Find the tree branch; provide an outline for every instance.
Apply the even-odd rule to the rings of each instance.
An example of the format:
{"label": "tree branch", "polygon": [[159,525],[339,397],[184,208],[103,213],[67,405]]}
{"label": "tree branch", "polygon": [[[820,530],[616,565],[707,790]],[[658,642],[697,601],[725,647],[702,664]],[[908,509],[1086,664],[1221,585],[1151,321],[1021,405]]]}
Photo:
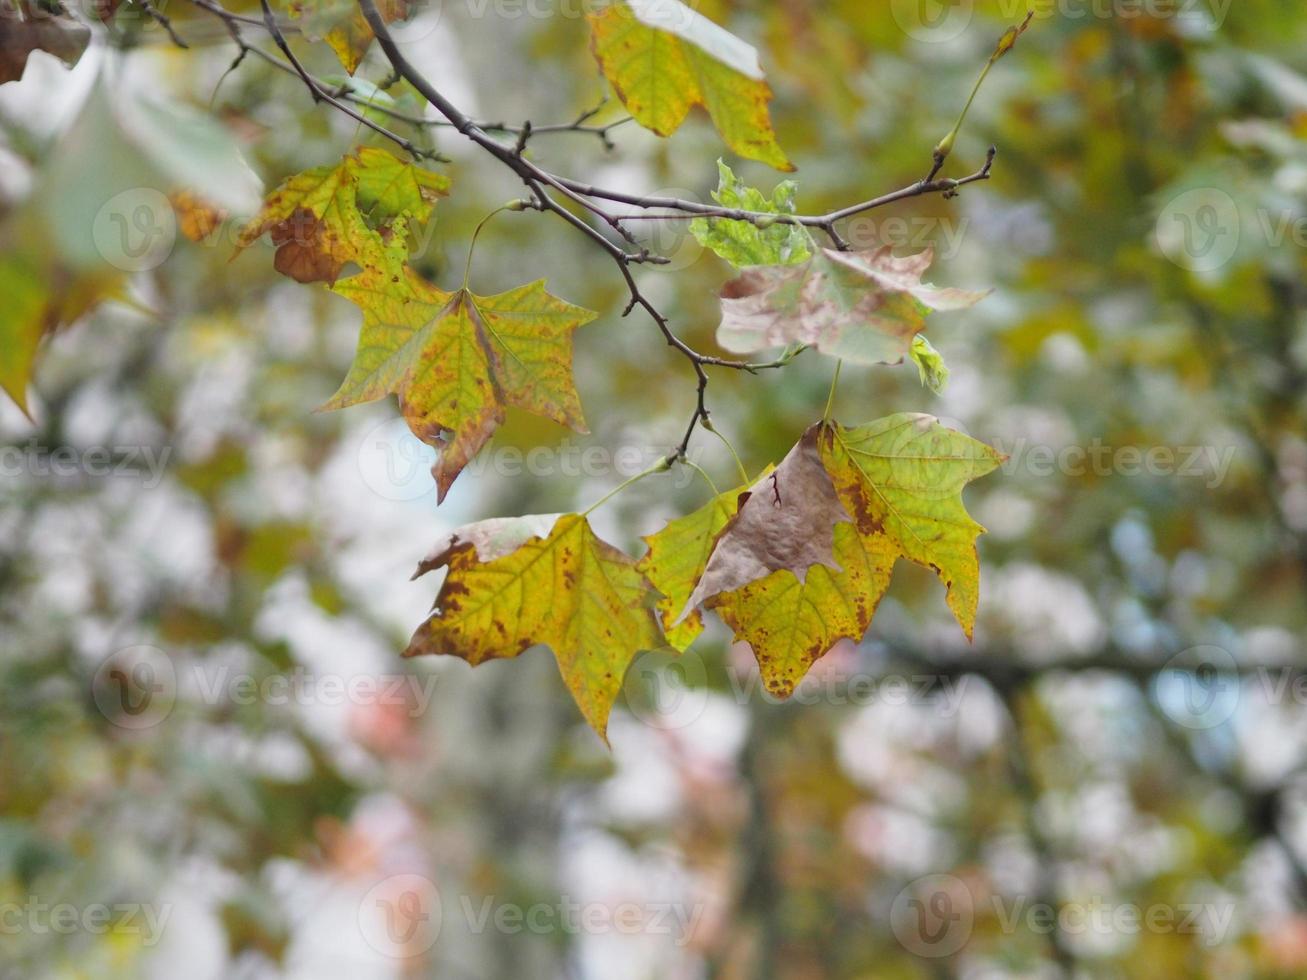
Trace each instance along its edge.
{"label": "tree branch", "polygon": [[[684,460],[696,426],[710,418],[707,406],[708,366],[751,372],[782,367],[803,349],[798,348],[769,362],[750,362],[702,354],[677,337],[666,318],[641,291],[631,268],[639,264],[666,264],[668,260],[647,250],[629,251],[563,204],[564,200],[604,224],[627,245],[637,244],[622,222],[639,218],[707,217],[745,221],[764,227],[780,223],[816,228],[824,232],[839,250],[851,248],[835,227],[839,221],[903,199],[937,193],[952,198],[962,186],[989,178],[996,151],[992,147],[982,169],[963,179],[926,179],[876,198],[822,215],[784,215],[727,208],[676,198],[628,194],[554,174],[530,160],[525,152],[531,138],[543,132],[585,132],[595,134],[610,147],[609,132],[628,118],[601,127],[587,124],[603,105],[582,113],[571,123],[537,127],[528,122],[518,126],[478,123],[459,109],[405,58],[372,0],[358,0],[359,7],[397,78],[407,81],[443,118],[438,121],[402,113],[362,98],[343,87],[329,87],[309,73],[293,53],[266,0],[260,0],[264,16],[261,22],[285,57],[285,62],[246,43],[237,25],[248,21],[228,12],[215,0],[190,0],[223,20],[242,55],[252,52],[281,69],[298,76],[317,102],[325,102],[418,157],[436,157],[363,115],[345,102],[353,101],[415,126],[450,126],[515,173],[531,193],[533,208],[555,214],[604,250],[617,265],[627,285],[630,298],[623,317],[639,307],[649,315],[668,344],[688,360],[695,373],[697,386],[694,410],[681,441],[667,461]],[[611,214],[600,202],[628,204],[647,213],[635,216]],[[512,145],[490,136],[491,131],[516,137]]]}

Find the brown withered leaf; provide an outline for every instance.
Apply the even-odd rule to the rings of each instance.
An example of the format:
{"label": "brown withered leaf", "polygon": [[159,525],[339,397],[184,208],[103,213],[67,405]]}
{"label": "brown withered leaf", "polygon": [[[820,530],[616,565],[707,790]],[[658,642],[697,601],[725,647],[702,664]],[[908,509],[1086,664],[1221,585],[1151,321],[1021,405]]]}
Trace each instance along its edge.
{"label": "brown withered leaf", "polygon": [[412,578],[416,579],[435,569],[446,565],[452,552],[461,547],[472,546],[480,562],[488,562],[505,556],[516,550],[534,537],[546,538],[561,514],[545,514],[488,519],[461,527],[444,536],[433,550],[420,563]]}
{"label": "brown withered leaf", "polygon": [[833,526],[850,519],[822,463],[818,441],[821,424],[811,426],[774,471],[760,478],[743,497],[738,510],[717,537],[703,574],[676,622],[682,622],[694,608],[718,593],[739,589],[780,569],[788,569],[801,581],[814,564],[838,568],[833,555]]}
{"label": "brown withered leaf", "polygon": [[897,363],[908,353],[915,335],[924,329],[928,312],[969,308],[988,293],[938,288],[920,281],[933,260],[932,248],[914,256],[898,257],[887,247],[852,253],[820,248],[803,264],[752,267],[724,286],[721,295],[722,320],[717,333],[718,342],[728,350],[742,354],[798,342],[813,346],[829,355],[862,364]]}
{"label": "brown withered leaf", "polygon": [[33,51],[42,50],[54,55],[69,66],[76,64],[91,39],[89,29],[71,18],[48,13],[24,0],[18,0],[0,13],[0,83],[21,79],[29,57]]}

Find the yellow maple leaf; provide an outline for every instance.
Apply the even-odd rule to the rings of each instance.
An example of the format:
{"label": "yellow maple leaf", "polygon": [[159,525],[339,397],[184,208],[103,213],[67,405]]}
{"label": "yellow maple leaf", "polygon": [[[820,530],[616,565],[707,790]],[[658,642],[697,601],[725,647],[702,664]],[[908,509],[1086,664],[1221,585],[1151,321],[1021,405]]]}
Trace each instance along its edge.
{"label": "yellow maple leaf", "polygon": [[441,502],[454,480],[504,420],[507,405],[521,408],[583,432],[587,431],[572,375],[572,333],[598,315],[549,295],[541,280],[486,298],[464,289],[450,294],[430,284],[407,267],[396,269],[370,269],[333,287],[363,310],[364,319],[356,357],[343,384],[323,408],[334,409],[397,394],[405,417],[415,435],[442,451],[434,470]]}
{"label": "yellow maple leaf", "polygon": [[662,595],[657,604],[668,643],[680,652],[686,650],[703,629],[701,613],[693,609],[681,622],[677,621],[698,581],[702,577],[717,536],[737,511],[739,495],[747,489],[743,486],[718,495],[694,512],[671,521],[657,533],[643,538],[649,549],[636,566]]}
{"label": "yellow maple leaf", "polygon": [[834,555],[840,570],[821,565],[811,566],[801,581],[790,569],[780,569],[733,592],[721,593],[706,602],[733,629],[736,639],[750,643],[767,690],[776,697],[789,697],[810,668],[842,638],[859,643],[870,624],[874,611],[887,589],[898,553],[885,535],[862,537],[851,523],[843,522],[834,527]]}
{"label": "yellow maple leaf", "polygon": [[678,129],[694,105],[703,105],[726,144],[741,155],[787,171],[794,169],[775,139],[768,107],[772,94],[763,76],[755,49],[677,0],[618,0],[597,13],[588,15],[592,30],[592,48],[602,71],[627,109],[638,123],[663,137]]}
{"label": "yellow maple leaf", "polygon": [[513,534],[513,519],[496,519],[488,534],[474,524],[453,534],[446,548],[421,563],[419,574],[441,566],[449,568],[430,617],[416,632],[405,655],[444,654],[458,656],[474,666],[491,659],[515,657],[536,644],[551,648],[565,683],[589,725],[606,741],[607,720],[628,668],[638,651],[660,648],[662,639],[653,612],[646,604],[650,596],[648,585],[630,557],[598,538],[583,515],[571,514],[558,517],[548,534],[542,536],[539,518],[522,518],[522,533]]}

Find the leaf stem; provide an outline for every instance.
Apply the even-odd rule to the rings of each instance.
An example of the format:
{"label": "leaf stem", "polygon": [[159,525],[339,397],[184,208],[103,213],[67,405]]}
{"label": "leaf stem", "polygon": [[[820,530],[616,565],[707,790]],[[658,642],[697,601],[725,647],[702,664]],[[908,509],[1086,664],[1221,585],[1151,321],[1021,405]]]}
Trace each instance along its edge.
{"label": "leaf stem", "polygon": [[934,148],[934,168],[925,182],[933,180],[952,151],[957,136],[986,78],[996,63],[1011,50],[1016,41],[1028,28],[1034,15],[1032,9],[1020,25],[1009,27],[1000,40],[981,72],[959,117],[951,130]]}
{"label": "leaf stem", "polygon": [[721,440],[731,454],[740,475],[742,484],[749,484],[748,473],[738,453],[727,437],[716,429],[708,418],[704,418],[700,425]]}
{"label": "leaf stem", "polygon": [[699,474],[709,486],[714,498],[721,494],[715,483],[705,469],[698,464],[687,458],[682,460],[683,463],[691,468]]}
{"label": "leaf stem", "polygon": [[837,360],[825,408],[822,419],[823,423],[829,422],[832,414],[834,400],[840,376],[843,363],[842,359]]}
{"label": "leaf stem", "polygon": [[473,255],[478,238],[483,228],[489,221],[502,212],[510,210],[515,211],[520,211],[525,209],[530,203],[520,200],[514,200],[498,207],[482,218],[475,228],[470,240],[464,274],[462,282],[462,289],[466,290],[468,286]]}
{"label": "leaf stem", "polygon": [[669,470],[672,462],[665,456],[645,470],[629,478],[584,510],[580,512],[581,516],[586,516],[601,506],[609,500],[633,484],[648,476]]}

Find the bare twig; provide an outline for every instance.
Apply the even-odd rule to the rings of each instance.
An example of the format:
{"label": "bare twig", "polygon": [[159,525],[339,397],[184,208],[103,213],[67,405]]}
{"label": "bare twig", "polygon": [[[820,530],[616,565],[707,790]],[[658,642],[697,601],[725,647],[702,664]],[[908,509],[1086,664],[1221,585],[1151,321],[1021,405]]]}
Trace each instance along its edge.
{"label": "bare twig", "polygon": [[167,33],[173,44],[180,48],[186,49],[190,46],[179,36],[172,24],[170,19],[149,0],[137,0],[142,9]]}

